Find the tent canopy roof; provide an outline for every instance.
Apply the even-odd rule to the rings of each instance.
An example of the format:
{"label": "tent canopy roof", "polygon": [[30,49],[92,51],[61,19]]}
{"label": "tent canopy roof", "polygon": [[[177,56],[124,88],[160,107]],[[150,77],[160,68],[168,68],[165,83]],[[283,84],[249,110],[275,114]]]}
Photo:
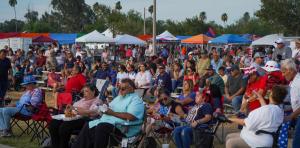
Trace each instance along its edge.
{"label": "tent canopy roof", "polygon": [[228,44],[232,43],[243,44],[250,44],[251,42],[251,40],[247,39],[235,34],[224,34],[224,35],[217,37],[209,41],[209,43],[214,44]]}
{"label": "tent canopy roof", "polygon": [[52,43],[57,41],[55,40],[54,40],[51,38],[47,36],[39,35],[41,36],[34,37],[32,40],[32,42],[39,43],[46,43],[44,42],[48,43]]}
{"label": "tent canopy roof", "polygon": [[258,45],[274,45],[276,40],[279,38],[283,38],[283,36],[278,34],[270,34],[272,35],[268,35],[254,41],[253,41],[251,45],[253,46]]}
{"label": "tent canopy roof", "polygon": [[77,34],[72,34],[56,33],[50,33],[50,37],[55,40],[57,40],[59,44],[63,45],[64,44],[71,44],[75,43],[75,40],[77,36]]}
{"label": "tent canopy roof", "polygon": [[157,40],[162,40],[175,41],[179,39],[177,38],[172,34],[168,31],[166,29],[166,31],[157,36],[156,37]]}
{"label": "tent canopy roof", "polygon": [[185,39],[181,41],[182,43],[195,44],[207,44],[209,40],[213,39],[212,38],[207,36],[203,34],[198,34],[200,35],[193,36],[189,38]]}
{"label": "tent canopy roof", "polygon": [[140,45],[144,45],[145,43],[144,41],[136,37],[126,34],[122,35],[117,35],[116,39],[115,37],[116,44],[129,44]]}
{"label": "tent canopy roof", "polygon": [[76,42],[92,43],[113,43],[115,42],[113,38],[107,37],[100,33],[96,30],[95,30],[92,32],[87,34],[76,39]]}

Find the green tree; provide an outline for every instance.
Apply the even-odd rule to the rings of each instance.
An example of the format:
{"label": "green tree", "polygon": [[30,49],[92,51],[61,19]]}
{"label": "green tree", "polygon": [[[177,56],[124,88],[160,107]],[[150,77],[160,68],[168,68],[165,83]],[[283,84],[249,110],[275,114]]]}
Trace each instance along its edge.
{"label": "green tree", "polygon": [[199,16],[200,21],[205,22],[206,18],[207,20],[206,12],[202,11]]}
{"label": "green tree", "polygon": [[119,0],[117,3],[116,1],[115,8],[116,10],[120,11],[122,9],[121,2]]}
{"label": "green tree", "polygon": [[255,15],[261,19],[262,19],[272,25],[274,30],[278,33],[285,33],[289,35],[299,35],[300,33],[300,1],[298,0],[261,0],[261,9],[257,11]]}
{"label": "green tree", "polygon": [[152,17],[153,11],[153,5],[151,5],[150,7],[149,5],[148,11],[151,15]]}
{"label": "green tree", "polygon": [[15,25],[17,25],[19,27],[19,31],[23,31],[21,30],[25,24],[23,21],[14,19],[12,19],[10,20],[8,22],[8,20],[1,23],[0,24],[0,32],[14,32],[15,30]]}
{"label": "green tree", "polygon": [[84,25],[87,24],[95,22],[95,17],[94,13],[89,5],[86,4],[84,0],[52,0],[51,3],[53,7],[55,13],[59,14],[60,18],[58,18],[60,22],[61,26],[62,29],[66,32],[78,32],[83,31]]}
{"label": "green tree", "polygon": [[227,13],[223,13],[221,16],[221,20],[223,21],[225,27],[225,25],[226,21],[227,23],[228,17]]}
{"label": "green tree", "polygon": [[[17,0],[9,0],[9,5],[14,8],[15,20],[17,20],[16,11],[16,7],[15,7],[17,4]],[[17,25],[17,21],[14,22],[16,22],[15,27],[15,28],[16,33],[18,29]]]}
{"label": "green tree", "polygon": [[243,16],[243,20],[246,24],[250,19],[250,15],[249,12],[245,12]]}
{"label": "green tree", "polygon": [[38,19],[38,12],[36,11],[32,11],[28,10],[28,11],[24,16],[28,22],[36,22]]}

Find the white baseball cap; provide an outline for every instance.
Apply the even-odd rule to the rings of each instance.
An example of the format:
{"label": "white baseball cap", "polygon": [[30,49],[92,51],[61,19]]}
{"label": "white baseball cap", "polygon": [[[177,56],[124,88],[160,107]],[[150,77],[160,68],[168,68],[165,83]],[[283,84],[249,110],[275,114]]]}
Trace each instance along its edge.
{"label": "white baseball cap", "polygon": [[281,38],[279,38],[274,42],[277,44],[283,44],[284,42],[285,41]]}

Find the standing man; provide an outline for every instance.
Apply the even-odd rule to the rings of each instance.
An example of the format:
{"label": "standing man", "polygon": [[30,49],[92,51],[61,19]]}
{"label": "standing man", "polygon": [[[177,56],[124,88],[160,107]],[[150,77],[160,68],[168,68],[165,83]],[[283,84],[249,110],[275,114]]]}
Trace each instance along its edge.
{"label": "standing man", "polygon": [[293,113],[285,119],[290,120],[291,120],[295,119],[296,121],[295,133],[293,142],[292,147],[294,148],[299,147],[300,143],[299,138],[300,140],[300,90],[300,73],[297,72],[297,70],[295,62],[291,59],[285,59],[281,64],[281,69],[283,76],[287,79],[285,80],[290,81],[289,87],[290,91],[289,90],[291,102]]}
{"label": "standing man", "polygon": [[280,38],[275,41],[275,42],[277,46],[274,50],[273,55],[273,60],[278,61],[276,62],[281,62],[279,61],[283,60],[287,59],[292,58],[292,52],[291,48],[285,46],[284,41],[282,38]]}
{"label": "standing man", "polygon": [[6,94],[6,92],[8,88],[8,74],[10,74],[12,79],[13,79],[11,67],[11,63],[9,59],[5,56],[7,56],[7,51],[5,49],[1,49],[3,50],[0,50],[0,66],[1,70],[0,71],[0,107],[1,107],[5,104],[4,99],[4,98]]}

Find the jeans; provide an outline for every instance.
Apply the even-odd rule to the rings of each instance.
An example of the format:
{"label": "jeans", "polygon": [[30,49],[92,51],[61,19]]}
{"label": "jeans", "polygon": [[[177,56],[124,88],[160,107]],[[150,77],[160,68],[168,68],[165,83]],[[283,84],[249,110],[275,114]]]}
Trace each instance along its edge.
{"label": "jeans", "polygon": [[8,130],[10,127],[10,121],[11,117],[15,115],[19,110],[19,108],[13,107],[6,107],[4,108],[0,108],[0,130]]}
{"label": "jeans", "polygon": [[298,148],[300,145],[300,140],[299,142],[300,136],[300,115],[297,119],[295,130],[295,135],[293,139],[293,141],[292,148]]}
{"label": "jeans", "polygon": [[231,103],[231,104],[233,107],[235,112],[239,112],[242,102],[243,96],[241,95],[239,96],[235,96],[231,101],[229,100],[225,97],[225,103]]}
{"label": "jeans", "polygon": [[190,148],[190,146],[192,143],[193,135],[192,128],[189,126],[179,126],[181,127],[176,127],[173,132],[173,138],[177,147],[178,148]]}
{"label": "jeans", "polygon": [[8,89],[8,80],[0,80],[0,99],[3,99],[5,97],[7,89]]}

